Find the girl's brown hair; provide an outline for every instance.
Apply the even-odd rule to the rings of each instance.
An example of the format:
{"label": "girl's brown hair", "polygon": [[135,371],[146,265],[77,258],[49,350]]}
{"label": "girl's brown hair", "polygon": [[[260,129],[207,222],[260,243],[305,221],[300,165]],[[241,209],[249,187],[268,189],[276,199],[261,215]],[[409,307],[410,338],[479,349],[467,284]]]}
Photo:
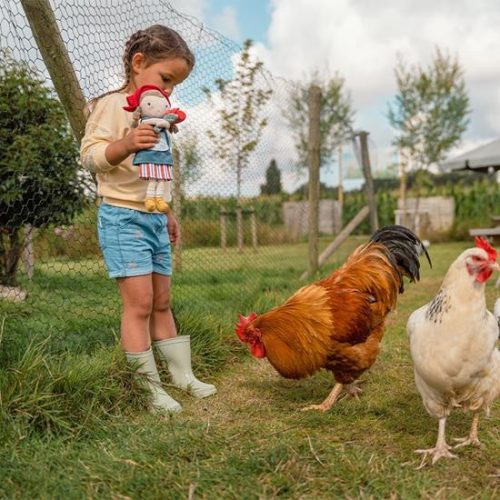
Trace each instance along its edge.
{"label": "girl's brown hair", "polygon": [[131,62],[134,55],[139,52],[145,55],[147,65],[150,65],[161,60],[171,58],[183,58],[186,62],[190,71],[192,70],[195,64],[195,56],[181,36],[174,30],[163,25],[156,24],[144,29],[133,33],[126,43],[123,58],[124,71],[125,75],[124,83],[120,88],[105,93],[92,99],[87,106],[87,110],[90,111],[98,100],[104,96],[124,90],[130,84],[131,70]]}

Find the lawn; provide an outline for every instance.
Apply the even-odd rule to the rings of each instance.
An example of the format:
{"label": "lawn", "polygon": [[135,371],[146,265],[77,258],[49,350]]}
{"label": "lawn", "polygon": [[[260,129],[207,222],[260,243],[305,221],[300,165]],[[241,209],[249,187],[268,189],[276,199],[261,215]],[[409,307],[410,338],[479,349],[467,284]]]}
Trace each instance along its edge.
{"label": "lawn", "polygon": [[[113,284],[104,278],[102,267],[93,263],[46,263],[27,286],[32,298],[22,305],[0,305],[0,498],[311,498],[498,498],[500,487],[500,423],[498,402],[489,418],[482,418],[479,430],[484,449],[458,449],[459,459],[439,461],[436,465],[418,469],[421,459],[413,450],[434,445],[438,423],[426,414],[414,384],[405,327],[409,313],[430,299],[437,290],[449,264],[469,243],[450,243],[432,245],[433,270],[422,261],[422,281],[408,286],[389,322],[379,360],[362,378],[364,391],[359,400],[343,399],[327,413],[300,412],[301,407],[322,400],[332,387],[332,377],[325,372],[298,382],[280,378],[265,360],[251,359],[232,332],[237,312],[262,311],[280,302],[302,284],[297,280],[306,265],[306,245],[265,248],[239,256],[214,250],[190,250],[183,256],[186,272],[174,278],[175,312],[182,333],[192,334],[197,372],[219,387],[217,396],[199,402],[172,388],[170,393],[183,404],[184,412],[172,417],[155,417],[142,409],[145,395],[135,386],[118,347],[118,297]],[[447,430],[449,438],[467,435],[471,416],[458,411],[451,416]],[[350,239],[321,274],[338,265],[362,238]],[[492,279],[487,288],[488,305],[492,306],[497,293]]]}

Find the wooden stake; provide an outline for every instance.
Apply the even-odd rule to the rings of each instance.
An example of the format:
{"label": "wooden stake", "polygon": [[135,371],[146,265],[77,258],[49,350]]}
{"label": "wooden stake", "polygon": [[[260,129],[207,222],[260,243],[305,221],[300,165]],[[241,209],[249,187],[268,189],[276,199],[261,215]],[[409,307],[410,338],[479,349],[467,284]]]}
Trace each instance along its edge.
{"label": "wooden stake", "polygon": [[[358,213],[342,230],[336,237],[320,255],[318,264],[320,268],[328,259],[340,246],[347,238],[354,229],[366,218],[369,213],[369,206],[364,206]],[[301,279],[305,279],[309,276],[307,271],[302,274]]]}
{"label": "wooden stake", "polygon": [[309,90],[309,198],[308,202],[309,214],[308,222],[309,240],[309,267],[308,272],[309,276],[313,276],[318,268],[318,243],[319,221],[319,212],[320,178],[319,174],[320,164],[320,121],[321,99],[321,90],[319,86],[312,84]]}
{"label": "wooden stake", "polygon": [[343,220],[344,191],[343,186],[343,162],[342,145],[340,144],[338,148],[338,216],[339,222],[336,228],[337,233],[342,228]]}
{"label": "wooden stake", "polygon": [[370,211],[370,227],[372,235],[378,228],[378,222],[377,207],[370,162],[367,137],[368,137],[368,132],[364,131],[360,131],[358,134],[360,138],[361,156],[361,160],[363,172],[365,179],[365,190]]}
{"label": "wooden stake", "polygon": [[48,0],[20,0],[22,4],[35,39],[60,100],[64,108],[74,134],[79,143],[84,135],[85,123],[84,109],[86,101],[82,91],[59,30],[55,17]]}
{"label": "wooden stake", "polygon": [[250,214],[251,231],[252,237],[252,245],[254,250],[256,251],[258,246],[257,239],[257,228],[255,211],[253,209]]}
{"label": "wooden stake", "polygon": [[236,208],[236,215],[237,237],[237,249],[240,254],[243,250],[243,226],[242,213],[242,209],[243,208],[240,207]]}
{"label": "wooden stake", "polygon": [[226,213],[222,211],[221,210],[220,217],[220,227],[221,243],[221,247],[224,252],[226,251],[227,247],[227,240],[226,219]]}

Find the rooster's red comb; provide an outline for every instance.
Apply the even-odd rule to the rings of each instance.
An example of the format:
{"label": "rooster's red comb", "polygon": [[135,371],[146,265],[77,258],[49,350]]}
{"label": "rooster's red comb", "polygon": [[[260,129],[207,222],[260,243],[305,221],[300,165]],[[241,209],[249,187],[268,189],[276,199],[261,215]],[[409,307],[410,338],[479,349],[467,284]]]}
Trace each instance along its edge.
{"label": "rooster's red comb", "polygon": [[250,313],[250,315],[245,317],[241,314],[239,314],[239,320],[236,326],[235,332],[238,336],[240,340],[240,341],[244,342],[248,341],[247,340],[245,333],[246,328],[249,324],[251,322],[257,317],[257,313]]}
{"label": "rooster's red comb", "polygon": [[483,249],[487,252],[489,260],[495,262],[496,262],[497,258],[497,252],[490,244],[486,238],[477,236],[475,238],[475,242],[476,246]]}

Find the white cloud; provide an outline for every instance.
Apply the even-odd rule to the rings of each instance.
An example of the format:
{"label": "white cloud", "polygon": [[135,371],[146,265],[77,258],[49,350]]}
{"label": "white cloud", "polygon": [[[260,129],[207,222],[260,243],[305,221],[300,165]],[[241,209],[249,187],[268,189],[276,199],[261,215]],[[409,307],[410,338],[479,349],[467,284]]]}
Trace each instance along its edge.
{"label": "white cloud", "polygon": [[169,2],[171,6],[180,12],[187,15],[193,16],[202,21],[206,17],[207,4],[207,0],[170,0]]}
{"label": "white cloud", "polygon": [[234,40],[238,40],[241,36],[240,29],[237,18],[237,13],[236,9],[232,6],[225,6],[220,13],[216,15],[212,21],[214,29],[218,31],[225,36]]}
{"label": "white cloud", "polygon": [[356,126],[369,130],[373,141],[381,151],[389,147],[393,135],[386,117],[388,102],[396,92],[394,69],[397,53],[402,53],[410,64],[429,65],[436,46],[456,54],[465,70],[465,76],[473,110],[470,127],[465,137],[486,139],[500,135],[500,93],[498,86],[500,71],[496,58],[500,51],[498,28],[500,24],[500,3],[496,0],[374,0],[272,0],[272,15],[268,33],[268,47],[258,47],[259,53],[273,73],[297,79],[316,69],[340,72],[346,79],[346,87],[351,90],[354,106],[357,111]]}

